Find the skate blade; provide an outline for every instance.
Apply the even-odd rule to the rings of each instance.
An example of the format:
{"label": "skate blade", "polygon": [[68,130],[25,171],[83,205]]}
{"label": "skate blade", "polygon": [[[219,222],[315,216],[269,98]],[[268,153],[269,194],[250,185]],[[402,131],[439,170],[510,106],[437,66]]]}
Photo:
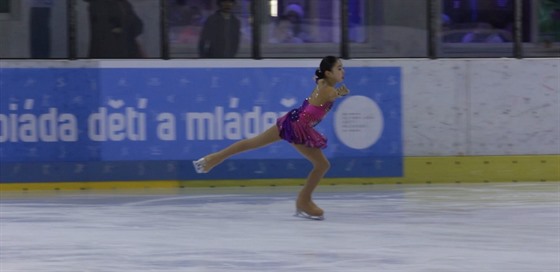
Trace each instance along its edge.
{"label": "skate blade", "polygon": [[196,172],[200,174],[203,173],[207,173],[204,169],[206,165],[205,157],[200,159],[195,161],[192,161],[193,165],[194,168]]}
{"label": "skate blade", "polygon": [[320,221],[324,220],[324,216],[323,215],[317,216],[310,215],[305,212],[300,210],[296,210],[296,213],[294,215],[295,217],[299,217],[307,219]]}

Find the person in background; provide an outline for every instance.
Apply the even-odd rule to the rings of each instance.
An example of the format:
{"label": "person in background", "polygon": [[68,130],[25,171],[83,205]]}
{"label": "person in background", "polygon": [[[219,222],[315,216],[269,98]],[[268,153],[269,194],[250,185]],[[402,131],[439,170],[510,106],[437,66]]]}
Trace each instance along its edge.
{"label": "person in background", "polygon": [[145,56],[140,46],[137,41],[137,37],[143,33],[143,23],[139,17],[135,12],[132,5],[126,0],[83,0],[89,3],[88,9],[90,20],[90,39],[89,58],[141,58]]}
{"label": "person in background", "polygon": [[305,16],[304,10],[302,6],[294,3],[295,4],[290,4],[286,6],[284,10],[283,15],[285,17],[291,22],[292,26],[292,35],[300,39],[304,42],[310,42],[311,40],[309,36],[304,29],[304,14]]}
{"label": "person in background", "polygon": [[269,41],[271,43],[303,43],[303,40],[299,38],[294,36],[293,31],[293,26],[291,21],[285,16],[280,16],[273,22],[273,27],[272,34]]}
{"label": "person in background", "polygon": [[234,58],[238,51],[240,42],[240,32],[241,24],[239,19],[232,13],[235,2],[234,0],[216,0],[219,8],[216,12],[208,17],[204,24],[200,37],[198,47],[200,58]]}

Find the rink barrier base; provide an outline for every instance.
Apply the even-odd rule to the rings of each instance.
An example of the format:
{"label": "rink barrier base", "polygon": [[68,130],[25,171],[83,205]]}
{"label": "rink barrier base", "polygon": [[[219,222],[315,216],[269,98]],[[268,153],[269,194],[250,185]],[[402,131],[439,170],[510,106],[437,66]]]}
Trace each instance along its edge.
{"label": "rink barrier base", "polygon": [[[482,183],[505,182],[539,182],[560,181],[560,155],[521,155],[517,156],[469,156],[447,157],[404,157],[404,177],[376,178],[326,178],[321,182],[321,186],[336,185],[364,185],[387,184],[422,184],[445,183]],[[163,188],[226,187],[275,186],[302,186],[306,179],[239,179],[217,180],[156,180],[134,181],[104,181],[72,182],[0,183],[0,191],[68,190],[98,190]]]}

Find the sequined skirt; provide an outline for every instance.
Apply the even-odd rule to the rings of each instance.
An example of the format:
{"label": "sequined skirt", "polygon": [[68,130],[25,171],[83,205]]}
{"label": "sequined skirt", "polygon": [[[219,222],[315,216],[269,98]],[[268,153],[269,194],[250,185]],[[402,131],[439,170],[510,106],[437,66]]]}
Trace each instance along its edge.
{"label": "sequined skirt", "polygon": [[322,134],[315,130],[313,121],[308,118],[305,113],[301,113],[300,109],[294,109],[283,116],[277,119],[276,124],[279,130],[280,137],[290,143],[304,145],[313,148],[319,148],[323,149],[327,147],[327,138]]}

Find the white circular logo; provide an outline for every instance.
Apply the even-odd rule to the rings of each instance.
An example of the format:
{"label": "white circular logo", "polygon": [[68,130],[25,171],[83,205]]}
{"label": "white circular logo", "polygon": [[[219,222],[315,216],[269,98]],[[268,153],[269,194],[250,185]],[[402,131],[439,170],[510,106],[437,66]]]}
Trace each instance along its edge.
{"label": "white circular logo", "polygon": [[382,112],[376,102],[365,96],[350,96],[342,101],[337,109],[334,119],[335,132],[339,140],[348,147],[355,149],[365,149],[375,144],[382,134],[384,124]]}

